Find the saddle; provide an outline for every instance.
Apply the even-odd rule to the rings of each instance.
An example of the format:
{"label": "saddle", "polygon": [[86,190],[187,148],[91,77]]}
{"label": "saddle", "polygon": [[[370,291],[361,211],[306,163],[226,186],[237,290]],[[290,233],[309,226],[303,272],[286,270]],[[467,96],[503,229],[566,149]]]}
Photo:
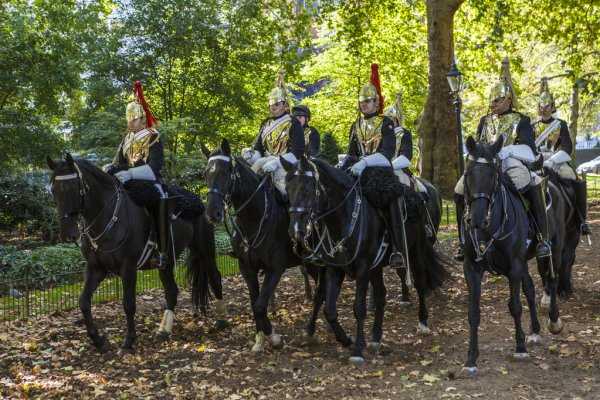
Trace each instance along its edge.
{"label": "saddle", "polygon": [[[175,185],[170,185],[162,184],[165,190],[173,200],[174,204],[173,209],[173,213],[180,218],[188,220],[193,219],[203,214],[205,209],[201,198],[197,195],[187,190]],[[124,187],[128,195],[138,206],[148,208],[157,207],[160,200],[160,194],[156,188],[154,182],[138,180],[130,180],[125,183]]]}

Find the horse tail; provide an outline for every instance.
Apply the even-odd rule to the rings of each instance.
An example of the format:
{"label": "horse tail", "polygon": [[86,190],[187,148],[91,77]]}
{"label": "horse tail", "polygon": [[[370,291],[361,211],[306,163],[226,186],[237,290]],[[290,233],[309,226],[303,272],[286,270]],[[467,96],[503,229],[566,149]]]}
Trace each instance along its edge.
{"label": "horse tail", "polygon": [[217,297],[221,297],[220,289],[220,274],[218,270],[216,260],[214,230],[213,226],[207,221],[205,216],[203,215],[195,219],[194,224],[194,232],[187,263],[188,269],[187,278],[192,290],[191,296],[194,310],[200,310],[202,314],[206,314],[210,299],[209,283],[214,279],[215,274],[218,275],[218,289],[213,283],[213,289],[216,293]]}
{"label": "horse tail", "polygon": [[448,264],[435,249],[433,243],[427,239],[424,228],[422,224],[418,224],[416,231],[419,235],[416,235],[417,241],[415,248],[415,255],[413,259],[417,262],[413,269],[413,273],[415,277],[415,286],[428,292],[432,291],[440,287],[449,277],[449,273],[447,270]]}

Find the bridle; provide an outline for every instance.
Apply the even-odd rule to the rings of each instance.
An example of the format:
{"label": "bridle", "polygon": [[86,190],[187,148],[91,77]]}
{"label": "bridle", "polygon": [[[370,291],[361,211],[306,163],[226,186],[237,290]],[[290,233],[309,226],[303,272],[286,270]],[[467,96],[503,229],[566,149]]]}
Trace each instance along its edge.
{"label": "bridle", "polygon": [[[498,157],[491,160],[481,157],[476,159],[469,155],[471,162],[466,171],[464,177],[465,209],[463,214],[464,221],[463,225],[467,228],[470,237],[477,257],[475,261],[481,261],[495,241],[502,241],[511,234],[508,232],[501,237],[499,236],[504,230],[508,220],[507,207],[507,194],[505,186],[501,182],[500,178],[501,174]],[[497,230],[490,234],[490,238],[487,242],[480,241],[477,233],[478,229],[472,226],[472,222],[469,216],[469,210],[473,202],[479,199],[484,199],[487,203],[484,231],[488,231],[491,226],[491,222],[493,209],[495,203],[496,195],[500,191],[502,198],[502,222]],[[490,193],[478,192],[472,194],[468,185],[468,177],[475,166],[486,167],[493,170],[494,181]]]}
{"label": "bridle", "polygon": [[[91,220],[90,224],[86,224],[85,218],[80,218],[79,223],[80,239],[84,237],[88,240],[91,246],[95,251],[108,252],[113,252],[117,250],[124,244],[128,237],[129,233],[129,229],[122,240],[115,248],[108,250],[100,249],[100,240],[120,221],[118,217],[123,200],[123,190],[117,179],[114,179],[114,192],[111,198]],[[86,196],[89,191],[89,187],[84,180],[81,170],[74,160],[73,165],[75,172],[69,174],[55,175],[52,180],[52,184],[56,181],[67,181],[76,179],[78,184],[78,190],[80,199],[78,208],[65,213],[61,218],[63,220],[77,216],[81,216],[82,212],[85,208]],[[92,228],[107,207],[115,198],[113,211],[111,217],[98,235],[93,236],[91,233]]]}
{"label": "bridle", "polygon": [[[292,175],[300,177],[306,177],[315,181],[315,196],[311,207],[290,207],[288,210],[290,214],[308,214],[307,232],[304,236],[302,246],[309,252],[308,256],[299,254],[296,237],[292,237],[294,252],[300,257],[307,261],[312,261],[317,259],[330,258],[326,262],[327,265],[337,267],[344,267],[349,265],[355,261],[358,256],[362,242],[364,216],[360,183],[360,179],[357,180],[348,191],[340,203],[318,215],[313,209],[315,204],[319,205],[321,197],[327,198],[320,192],[324,190],[319,179],[318,169],[314,163],[307,161],[312,167],[314,171],[297,169]],[[346,204],[348,200],[354,192],[355,198],[350,225],[346,234],[336,241],[333,240],[326,224],[320,224],[319,222],[326,217],[332,214]],[[330,260],[335,259],[336,254],[345,250],[344,244],[355,234],[358,225],[358,238],[356,244],[354,253],[350,260],[343,263],[336,263]],[[313,246],[309,242],[309,238],[314,230],[317,244]]]}
{"label": "bridle", "polygon": [[[262,244],[266,236],[263,230],[264,224],[268,216],[269,205],[267,191],[264,189],[264,206],[262,215],[256,232],[250,236],[245,236],[235,218],[245,209],[264,186],[269,176],[265,175],[250,196],[241,206],[235,208],[232,202],[231,197],[241,177],[237,168],[237,164],[234,158],[223,155],[216,155],[209,158],[207,164],[207,174],[209,170],[208,164],[218,160],[225,161],[230,168],[229,180],[227,190],[225,193],[215,186],[209,187],[208,192],[219,196],[222,200],[224,206],[225,220],[225,228],[230,237],[234,237],[229,226],[230,225],[240,237],[245,252],[258,247]],[[229,211],[234,209],[236,211]]]}

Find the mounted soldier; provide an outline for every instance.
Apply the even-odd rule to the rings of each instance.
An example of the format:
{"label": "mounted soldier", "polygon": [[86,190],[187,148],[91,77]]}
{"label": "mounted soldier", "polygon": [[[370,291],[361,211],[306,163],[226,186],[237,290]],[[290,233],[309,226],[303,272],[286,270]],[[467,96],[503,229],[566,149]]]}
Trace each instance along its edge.
{"label": "mounted soldier", "polygon": [[128,133],[124,137],[119,146],[113,162],[104,168],[106,172],[116,177],[124,186],[126,190],[137,193],[135,197],[152,215],[155,223],[154,235],[158,235],[158,254],[152,258],[151,263],[161,269],[165,268],[167,260],[169,237],[168,196],[162,182],[161,172],[164,161],[164,152],[160,134],[157,129],[158,121],[153,114],[144,96],[141,81],[136,81],[134,85],[134,100],[127,105],[126,116]]}
{"label": "mounted soldier", "polygon": [[[360,114],[352,125],[350,130],[348,151],[346,159],[342,163],[342,168],[347,167],[352,161],[360,160],[350,167],[351,173],[356,176],[360,176],[366,167],[393,167],[391,162],[396,152],[396,137],[394,129],[394,122],[388,117],[382,114],[384,101],[380,88],[378,68],[378,64],[371,64],[371,82],[362,87],[359,94],[359,104]],[[390,265],[397,269],[405,266],[403,253],[404,245],[402,212],[398,201],[390,201],[388,206],[386,220],[388,230],[390,235],[393,248],[390,258]]]}
{"label": "mounted soldier", "polygon": [[305,152],[307,157],[317,157],[320,153],[320,135],[316,128],[309,125],[311,118],[311,113],[308,106],[302,104],[292,107],[292,116],[298,120],[304,131]]}
{"label": "mounted soldier", "polygon": [[540,96],[538,102],[538,110],[540,119],[533,124],[536,138],[535,143],[538,150],[544,157],[544,167],[553,171],[562,179],[569,182],[573,188],[575,193],[575,205],[577,209],[580,221],[580,230],[583,235],[590,235],[590,230],[587,221],[587,189],[585,180],[578,179],[577,174],[571,164],[571,155],[573,152],[573,145],[567,123],[563,120],[552,116],[556,111],[555,101],[553,96],[549,89],[547,78],[541,80]]}
{"label": "mounted soldier", "polygon": [[283,72],[280,72],[275,87],[271,91],[268,99],[270,116],[263,121],[252,149],[247,148],[242,150],[242,156],[252,167],[256,173],[273,173],[273,179],[276,186],[281,192],[285,194],[285,173],[279,160],[279,155],[289,162],[295,164],[305,151],[304,129],[298,120],[290,115],[290,106],[292,102],[285,85]]}
{"label": "mounted soldier", "polygon": [[[506,57],[502,63],[500,79],[491,89],[490,96],[490,106],[491,112],[480,119],[477,131],[477,142],[492,144],[501,136],[504,138],[503,147],[499,155],[502,161],[501,166],[502,172],[507,175],[515,189],[529,201],[537,231],[538,243],[535,255],[539,258],[551,256],[551,252],[548,240],[548,223],[547,219],[544,186],[540,177],[529,169],[527,164],[539,161],[535,145],[533,128],[529,117],[515,110],[517,103],[509,67],[509,61]],[[459,180],[455,188],[455,199],[457,210],[457,221],[460,243],[455,259],[462,260],[464,239],[462,235],[462,227],[465,204],[464,174]]]}

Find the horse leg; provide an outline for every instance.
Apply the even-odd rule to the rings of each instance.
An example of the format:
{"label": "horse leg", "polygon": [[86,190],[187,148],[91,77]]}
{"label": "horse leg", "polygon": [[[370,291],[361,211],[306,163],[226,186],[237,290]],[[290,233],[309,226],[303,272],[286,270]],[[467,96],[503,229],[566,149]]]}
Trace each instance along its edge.
{"label": "horse leg", "polygon": [[172,331],[174,319],[174,310],[177,304],[178,288],[174,276],[174,265],[168,264],[166,268],[159,270],[159,276],[165,291],[166,309],[163,316],[158,332],[159,337],[165,339],[169,337]]}
{"label": "horse leg", "polygon": [[122,348],[126,350],[131,350],[136,338],[135,320],[136,306],[136,287],[137,271],[134,265],[128,265],[121,274],[122,278],[123,301],[123,305],[126,316],[127,324],[127,331],[126,336],[122,345]]}
{"label": "horse leg", "polygon": [[316,320],[317,320],[319,311],[325,299],[326,283],[325,270],[319,271],[317,285],[314,295],[313,302],[313,307],[310,318],[307,324],[305,334],[309,338],[314,338],[314,334],[316,329]]}
{"label": "horse leg", "polygon": [[482,273],[476,270],[469,260],[465,260],[464,265],[464,273],[469,292],[469,301],[468,318],[470,330],[469,339],[469,347],[467,361],[465,365],[465,368],[471,376],[477,374],[477,368],[476,363],[479,355],[478,342],[478,329],[480,322],[480,308],[481,286]]}
{"label": "horse leg", "polygon": [[535,289],[533,281],[529,273],[527,273],[523,278],[522,282],[524,291],[530,312],[531,326],[531,334],[527,338],[527,343],[537,344],[541,343],[540,330],[540,324],[538,319],[536,303],[535,298]]}
{"label": "horse leg", "polygon": [[538,272],[541,278],[543,291],[542,292],[542,296],[540,300],[540,306],[543,308],[547,308],[550,304],[550,298],[549,265],[547,261],[548,257],[543,259],[537,259],[537,264]]}
{"label": "horse leg", "polygon": [[227,327],[229,324],[227,320],[227,306],[223,298],[222,280],[222,276],[215,263],[211,264],[208,269],[208,282],[216,299],[215,304],[215,316],[216,318],[214,326],[215,330],[221,330]]}
{"label": "horse leg", "polygon": [[101,270],[93,263],[89,263],[85,276],[85,280],[83,289],[79,299],[80,310],[81,310],[88,335],[94,345],[99,351],[104,352],[107,350],[108,343],[105,337],[99,334],[98,330],[94,323],[91,310],[91,302],[93,294],[106,275],[105,271]]}
{"label": "horse leg", "polygon": [[575,261],[576,254],[576,250],[579,240],[579,235],[574,235],[574,237],[566,241],[563,247],[561,261],[561,267],[558,271],[558,285],[557,292],[560,297],[567,298],[571,296],[573,292],[572,283],[572,268]]}
{"label": "horse leg", "polygon": [[514,321],[515,327],[516,350],[514,354],[514,358],[524,358],[528,357],[525,342],[525,335],[522,328],[521,318],[522,312],[522,308],[520,296],[522,275],[526,269],[526,265],[522,265],[517,268],[512,267],[509,276],[510,297],[508,305],[509,309]]}
{"label": "horse leg", "polygon": [[431,334],[431,330],[428,326],[428,311],[426,301],[426,289],[422,287],[417,289],[418,299],[419,306],[418,304],[418,314],[419,322],[417,326],[417,333],[420,335],[427,335]]}
{"label": "horse leg", "polygon": [[260,323],[255,311],[254,305],[259,297],[260,289],[257,272],[254,270],[248,268],[240,259],[239,264],[240,271],[245,281],[249,291],[250,303],[255,323],[256,334],[255,337],[255,342],[252,348],[252,352],[260,352],[264,351],[265,341],[265,337],[260,329],[262,325]]}
{"label": "horse leg", "polygon": [[305,293],[305,297],[306,301],[311,301],[313,298],[312,289],[310,283],[309,276],[305,265],[301,264],[303,265],[300,265],[300,270],[303,276],[304,282]]}
{"label": "horse leg", "polygon": [[258,321],[260,322],[259,328],[259,333],[262,332],[271,343],[274,348],[280,348],[282,345],[282,340],[281,335],[275,333],[268,317],[268,303],[276,289],[281,277],[283,273],[283,270],[277,270],[273,271],[266,271],[262,286],[257,301],[253,304],[254,311]]}
{"label": "horse leg", "polygon": [[339,323],[337,319],[338,316],[337,311],[337,301],[345,274],[343,271],[332,268],[327,268],[326,288],[327,286],[326,295],[326,300],[324,312],[326,318],[338,342],[342,344],[342,346],[347,347],[352,344],[352,339],[348,336],[343,328]]}
{"label": "horse leg", "polygon": [[381,344],[383,330],[382,329],[385,305],[386,303],[386,290],[383,278],[383,272],[382,268],[378,268],[371,278],[371,284],[374,289],[375,316],[372,331],[372,341],[368,343],[368,348],[376,351],[380,348]]}
{"label": "horse leg", "polygon": [[364,364],[365,360],[363,356],[363,352],[366,342],[364,334],[364,324],[367,312],[366,298],[369,285],[368,272],[368,267],[364,265],[358,268],[364,272],[356,277],[356,287],[354,307],[354,314],[356,321],[356,338],[355,345],[350,358],[350,362],[355,365],[360,365]]}
{"label": "horse leg", "polygon": [[[559,312],[557,295],[558,289],[558,282],[559,278],[556,271],[555,276],[548,278],[550,295],[549,316],[547,323],[548,330],[553,334],[559,334],[564,327],[562,321],[559,316]],[[552,254],[552,259],[555,271],[560,270],[560,264],[562,257],[562,251],[558,251]],[[544,262],[549,263],[551,259],[546,258]]]}
{"label": "horse leg", "polygon": [[[400,303],[401,306],[406,306],[410,305],[410,300],[409,289],[406,283],[407,273],[407,268],[399,268],[398,270],[397,268],[397,273],[401,280],[402,294],[401,300]],[[412,264],[412,259],[411,262]]]}

